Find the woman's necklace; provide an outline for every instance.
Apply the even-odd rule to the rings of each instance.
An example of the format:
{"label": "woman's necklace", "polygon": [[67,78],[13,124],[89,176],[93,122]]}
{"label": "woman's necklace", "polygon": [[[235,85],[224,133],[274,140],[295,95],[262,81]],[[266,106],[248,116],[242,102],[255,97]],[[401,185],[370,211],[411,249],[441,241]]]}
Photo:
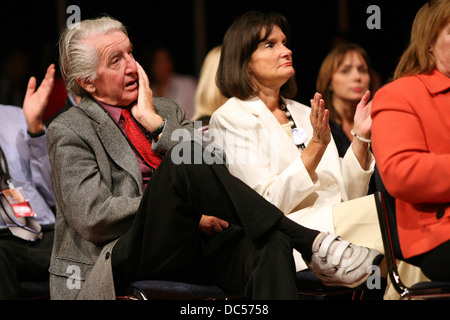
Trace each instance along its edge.
{"label": "woman's necklace", "polygon": [[300,151],[304,151],[302,150],[305,149],[305,143],[307,139],[307,135],[306,131],[302,128],[298,128],[295,123],[293,119],[291,114],[287,108],[284,102],[281,98],[280,101],[280,109],[284,111],[286,116],[289,121],[289,125],[290,125],[295,145],[297,146]]}

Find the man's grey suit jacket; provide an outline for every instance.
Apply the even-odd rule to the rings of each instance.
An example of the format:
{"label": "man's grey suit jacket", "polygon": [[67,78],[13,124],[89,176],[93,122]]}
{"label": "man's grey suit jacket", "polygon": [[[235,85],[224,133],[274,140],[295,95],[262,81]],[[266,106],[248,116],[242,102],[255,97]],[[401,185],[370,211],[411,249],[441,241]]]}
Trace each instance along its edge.
{"label": "man's grey suit jacket", "polygon": [[[84,97],[78,107],[74,107],[58,116],[50,125],[47,132],[49,153],[51,162],[53,186],[55,192],[57,213],[55,228],[55,238],[50,267],[50,286],[52,299],[115,299],[115,294],[111,263],[111,252],[115,243],[130,227],[141,200],[143,192],[142,176],[135,155],[123,133],[105,110],[90,97]],[[167,121],[159,140],[152,143],[152,150],[163,155],[178,142],[171,139],[174,130],[184,128],[193,134],[193,124],[184,118],[184,111],[173,101],[163,98],[154,98],[155,111]]]}

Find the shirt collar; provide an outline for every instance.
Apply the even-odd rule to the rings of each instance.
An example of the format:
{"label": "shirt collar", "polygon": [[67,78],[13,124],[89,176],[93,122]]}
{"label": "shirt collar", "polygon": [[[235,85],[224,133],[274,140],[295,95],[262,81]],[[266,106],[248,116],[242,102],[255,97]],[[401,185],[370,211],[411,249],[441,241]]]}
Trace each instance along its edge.
{"label": "shirt collar", "polygon": [[450,78],[444,75],[437,70],[435,69],[431,72],[426,74],[422,74],[418,75],[419,79],[421,79],[431,94],[437,94],[446,91],[450,89]]}
{"label": "shirt collar", "polygon": [[115,106],[106,104],[99,101],[95,99],[96,102],[105,109],[111,117],[116,123],[119,123],[119,121],[121,117],[121,110],[127,107],[119,106]]}

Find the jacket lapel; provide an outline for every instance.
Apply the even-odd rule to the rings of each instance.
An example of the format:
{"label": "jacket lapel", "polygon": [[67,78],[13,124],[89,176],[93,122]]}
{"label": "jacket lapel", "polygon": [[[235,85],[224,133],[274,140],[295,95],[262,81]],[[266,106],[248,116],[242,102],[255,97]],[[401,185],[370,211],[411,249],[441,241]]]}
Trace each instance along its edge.
{"label": "jacket lapel", "polygon": [[243,105],[245,109],[257,117],[258,117],[262,128],[267,131],[267,135],[269,140],[269,145],[273,151],[278,153],[277,161],[272,161],[272,166],[281,166],[277,169],[287,167],[296,157],[299,157],[299,151],[289,136],[285,133],[283,128],[280,125],[277,120],[260,98],[254,98],[253,99],[244,101]]}
{"label": "jacket lapel", "polygon": [[80,104],[80,108],[84,110],[87,115],[97,124],[96,132],[106,151],[111,158],[115,163],[133,176],[138,183],[140,191],[143,192],[142,175],[139,166],[133,151],[130,146],[123,133],[117,125],[111,118],[107,112],[99,105],[89,97],[85,97]]}

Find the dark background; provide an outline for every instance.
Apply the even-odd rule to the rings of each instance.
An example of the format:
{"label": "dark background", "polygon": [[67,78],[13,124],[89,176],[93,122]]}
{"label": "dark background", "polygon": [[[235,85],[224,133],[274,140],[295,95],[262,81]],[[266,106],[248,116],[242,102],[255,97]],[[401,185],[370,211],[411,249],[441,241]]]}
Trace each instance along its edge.
{"label": "dark background", "polygon": [[[0,4],[1,43],[0,58],[3,63],[13,50],[20,50],[29,54],[29,66],[25,71],[27,80],[30,75],[35,75],[41,80],[49,63],[57,63],[57,43],[60,29],[65,26],[66,20],[71,15],[66,13],[67,6],[74,4],[80,7],[82,20],[107,14],[121,21],[128,27],[130,36],[135,46],[135,57],[147,71],[146,61],[148,51],[157,46],[166,46],[171,50],[175,59],[177,73],[188,74],[197,77],[203,59],[208,50],[221,43],[224,33],[236,16],[250,10],[276,11],[286,15],[291,27],[291,46],[299,91],[297,100],[306,104],[315,91],[315,81],[320,64],[337,37],[343,37],[348,41],[360,44],[368,51],[374,67],[384,82],[389,80],[400,56],[408,43],[411,26],[416,13],[425,1],[409,0],[318,0],[314,1],[262,0],[179,0],[175,1],[135,0],[111,1],[102,0],[80,1],[61,0],[27,1],[16,0]],[[371,14],[366,12],[369,5],[378,5],[381,11],[381,29],[369,30],[365,24]]]}

